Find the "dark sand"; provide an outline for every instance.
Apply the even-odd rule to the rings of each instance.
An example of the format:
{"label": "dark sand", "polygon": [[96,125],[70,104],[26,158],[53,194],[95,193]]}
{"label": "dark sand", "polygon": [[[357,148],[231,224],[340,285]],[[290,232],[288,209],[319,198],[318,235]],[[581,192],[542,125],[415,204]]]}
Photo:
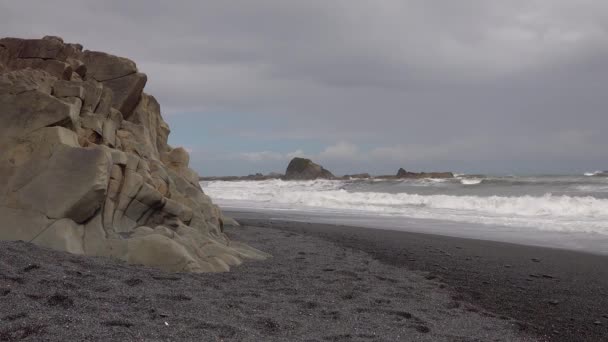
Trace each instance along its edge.
{"label": "dark sand", "polygon": [[481,307],[500,316],[512,317],[519,321],[523,330],[539,338],[554,341],[608,341],[608,256],[589,254],[565,250],[407,232],[306,223],[271,221],[262,214],[242,213],[227,213],[237,218],[241,224],[276,228],[322,238],[344,247],[365,252],[382,263],[406,269],[428,272],[429,276],[447,284],[457,297]]}
{"label": "dark sand", "polygon": [[[328,241],[314,236],[269,228],[242,227],[228,229],[228,234],[274,255],[272,259],[260,262],[249,262],[225,274],[170,274],[144,267],[130,266],[108,259],[77,256],[43,249],[23,242],[0,242],[0,340],[57,341],[520,341],[535,340],[526,337],[519,323],[507,317],[500,317],[466,301],[464,297],[427,273],[406,270],[400,262],[383,263],[365,252]],[[359,243],[365,249],[399,255],[406,251],[391,249],[389,238]],[[416,258],[430,260],[448,257],[429,257],[437,249],[455,244],[420,250]],[[308,226],[289,224],[286,229],[306,231]],[[336,234],[347,231],[342,228],[335,228]],[[317,231],[327,231],[328,227],[319,226]]]}

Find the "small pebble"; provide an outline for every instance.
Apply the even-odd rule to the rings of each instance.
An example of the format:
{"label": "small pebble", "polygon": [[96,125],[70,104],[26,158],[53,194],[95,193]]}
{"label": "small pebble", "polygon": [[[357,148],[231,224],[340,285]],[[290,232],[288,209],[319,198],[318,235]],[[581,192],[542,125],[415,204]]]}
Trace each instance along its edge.
{"label": "small pebble", "polygon": [[512,266],[508,264],[503,266],[506,268],[511,268]]}
{"label": "small pebble", "polygon": [[536,263],[541,262],[541,260],[536,258],[534,258],[530,259],[534,262],[538,262]]}
{"label": "small pebble", "polygon": [[560,303],[558,300],[550,300],[549,303],[553,305],[556,305]]}
{"label": "small pebble", "polygon": [[594,324],[597,325],[602,325],[602,322],[598,320],[599,321],[595,321]]}
{"label": "small pebble", "polygon": [[22,270],[24,271],[22,272],[31,272],[29,271],[35,270],[40,268],[40,266],[36,264],[30,264]]}

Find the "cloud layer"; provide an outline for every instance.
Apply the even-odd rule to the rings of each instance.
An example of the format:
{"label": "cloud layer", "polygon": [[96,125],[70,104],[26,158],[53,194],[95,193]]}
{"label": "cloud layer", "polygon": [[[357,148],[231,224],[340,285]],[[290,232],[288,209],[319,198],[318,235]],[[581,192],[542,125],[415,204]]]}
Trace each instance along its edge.
{"label": "cloud layer", "polygon": [[[0,2],[0,21],[5,35],[32,37],[55,34],[94,50],[103,50],[130,57],[150,76],[147,91],[157,96],[173,129],[173,143],[191,144],[193,165],[205,174],[242,174],[279,168],[294,151],[317,157],[344,173],[366,169],[392,173],[395,166],[408,164],[413,168],[460,169],[464,171],[511,171],[568,172],[581,169],[608,168],[608,119],[605,96],[608,85],[608,2],[597,0],[495,0],[435,1],[431,0],[341,1],[316,0],[293,2],[278,0],[242,1],[72,1],[49,1]],[[195,133],[181,121],[188,121],[199,129]]]}

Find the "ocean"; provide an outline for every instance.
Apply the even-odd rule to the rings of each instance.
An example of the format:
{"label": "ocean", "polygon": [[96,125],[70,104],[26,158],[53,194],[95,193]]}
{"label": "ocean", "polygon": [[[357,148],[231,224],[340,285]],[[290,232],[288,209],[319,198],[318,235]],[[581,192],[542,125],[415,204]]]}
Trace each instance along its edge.
{"label": "ocean", "polygon": [[275,180],[253,181],[213,181],[200,183],[205,191],[222,209],[257,213],[264,213],[275,219],[329,223],[421,232],[581,250],[595,253],[608,254],[608,179],[592,172],[582,175],[491,176],[481,175],[458,175],[452,179],[372,179],[289,181]]}

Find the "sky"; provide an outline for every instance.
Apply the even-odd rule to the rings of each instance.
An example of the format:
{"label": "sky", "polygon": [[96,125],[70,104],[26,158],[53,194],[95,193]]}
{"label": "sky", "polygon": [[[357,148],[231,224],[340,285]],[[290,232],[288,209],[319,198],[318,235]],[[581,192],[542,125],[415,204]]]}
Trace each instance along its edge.
{"label": "sky", "polygon": [[185,147],[191,154],[191,167],[206,176],[282,172],[293,156],[307,156],[337,174],[359,173],[394,174],[400,166],[413,171],[451,171],[471,173],[576,173],[608,168],[608,0],[385,0],[381,1],[337,0],[287,1],[283,0],[175,1],[0,0],[0,35],[28,38],[57,35],[66,41],[82,43],[85,49],[103,51],[133,59],[149,79],[145,91],[159,99],[164,117],[171,127],[170,144]]}

